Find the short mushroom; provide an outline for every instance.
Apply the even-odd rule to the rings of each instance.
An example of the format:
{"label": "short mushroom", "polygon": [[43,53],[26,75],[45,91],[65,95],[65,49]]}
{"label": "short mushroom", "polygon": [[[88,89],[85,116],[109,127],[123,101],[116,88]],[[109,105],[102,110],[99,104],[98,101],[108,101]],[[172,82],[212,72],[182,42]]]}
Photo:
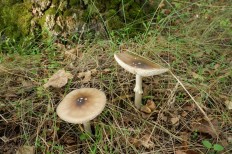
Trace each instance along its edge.
{"label": "short mushroom", "polygon": [[83,88],[81,89],[77,89],[72,91],[64,97],[64,98],[60,103],[57,108],[57,114],[61,119],[70,123],[79,124],[83,124],[84,126],[85,131],[91,134],[92,134],[91,128],[89,122],[97,116],[102,112],[106,104],[106,98],[105,93],[97,89],[93,88]]}
{"label": "short mushroom", "polygon": [[142,77],[152,76],[154,75],[158,75],[168,71],[168,69],[166,68],[161,67],[161,66],[150,61],[146,59],[131,52],[120,52],[122,53],[118,53],[114,54],[114,57],[118,64],[126,70],[134,74],[136,74],[136,84],[134,89],[135,95],[135,105],[137,109],[140,109],[141,105],[142,95],[143,92],[142,87]]}

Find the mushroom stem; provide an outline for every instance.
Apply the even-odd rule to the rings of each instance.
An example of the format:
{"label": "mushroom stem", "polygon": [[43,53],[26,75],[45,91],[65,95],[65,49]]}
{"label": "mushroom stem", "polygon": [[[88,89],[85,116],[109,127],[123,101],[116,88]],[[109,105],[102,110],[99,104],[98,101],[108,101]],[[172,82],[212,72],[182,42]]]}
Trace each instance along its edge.
{"label": "mushroom stem", "polygon": [[142,97],[142,92],[143,94],[142,85],[142,76],[141,76],[137,74],[136,75],[136,84],[134,89],[135,95],[135,105],[137,109],[141,109],[140,108],[142,104],[141,105]]}
{"label": "mushroom stem", "polygon": [[86,133],[92,134],[92,132],[90,122],[85,122],[84,124],[83,122],[84,129]]}

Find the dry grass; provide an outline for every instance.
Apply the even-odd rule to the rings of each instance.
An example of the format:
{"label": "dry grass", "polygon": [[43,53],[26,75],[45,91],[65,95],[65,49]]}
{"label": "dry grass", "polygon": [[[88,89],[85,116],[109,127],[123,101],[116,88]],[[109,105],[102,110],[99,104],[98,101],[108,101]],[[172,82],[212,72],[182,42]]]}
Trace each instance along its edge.
{"label": "dry grass", "polygon": [[[58,48],[52,51],[44,50],[41,54],[27,56],[15,55],[2,55],[2,62],[0,68],[0,147],[4,153],[14,153],[22,145],[34,146],[37,153],[165,153],[173,153],[179,150],[187,152],[191,150],[197,153],[207,153],[207,149],[202,145],[201,141],[206,139],[214,143],[218,143],[224,146],[224,153],[231,153],[232,123],[232,112],[226,108],[225,101],[232,101],[231,94],[232,90],[231,47],[231,34],[226,27],[222,27],[222,22],[230,16],[232,11],[227,11],[219,6],[215,8],[202,5],[194,12],[190,12],[190,18],[180,17],[180,12],[174,12],[166,22],[161,22],[157,31],[154,30],[145,38],[123,42],[120,47],[110,41],[99,41],[98,43],[78,45],[78,56],[74,61],[68,56]],[[142,113],[133,106],[133,90],[135,82],[135,76],[122,69],[114,60],[113,55],[119,48],[135,52],[168,68],[180,79],[186,89],[200,104],[215,127],[219,135],[219,139],[215,137],[200,111],[194,105],[194,101],[172,75],[168,73],[159,76],[144,78],[143,86],[144,90],[144,104],[149,98],[154,101],[157,107],[147,118],[142,118]],[[92,121],[96,135],[90,138],[86,136],[81,126],[67,123],[59,119],[55,112],[57,105],[67,93],[74,89],[84,87],[92,87],[100,89],[106,93],[108,101],[107,105],[102,114]],[[52,88],[44,89],[43,85],[51,75],[59,69],[65,69],[75,76],[65,87],[58,89]],[[96,69],[96,73],[92,74],[91,80],[84,84],[77,74],[86,71]],[[209,13],[211,19],[199,18],[194,18],[195,13],[206,7],[214,13]],[[172,23],[179,19],[182,29]],[[177,118],[178,122],[173,125],[172,118]],[[202,11],[198,14],[202,16]]]}

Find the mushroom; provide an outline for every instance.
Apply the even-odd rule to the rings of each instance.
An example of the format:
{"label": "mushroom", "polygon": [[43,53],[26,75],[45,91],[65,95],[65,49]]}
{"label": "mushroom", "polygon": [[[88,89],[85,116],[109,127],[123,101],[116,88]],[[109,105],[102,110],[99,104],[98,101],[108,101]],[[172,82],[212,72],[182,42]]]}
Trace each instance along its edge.
{"label": "mushroom", "polygon": [[118,53],[114,54],[114,57],[115,59],[122,68],[123,66],[123,68],[131,73],[136,74],[136,84],[134,89],[135,95],[135,105],[138,110],[141,106],[142,94],[143,93],[142,86],[142,77],[144,77],[156,75],[161,74],[168,71],[168,69],[163,67],[148,60],[142,57],[130,52],[121,52],[123,53]]}
{"label": "mushroom", "polygon": [[91,127],[89,122],[97,116],[102,112],[106,104],[106,98],[105,93],[97,89],[93,88],[83,88],[81,89],[77,89],[72,91],[64,97],[65,98],[61,101],[56,110],[57,114],[61,119],[70,123],[79,124],[83,124],[84,126],[84,130],[89,133],[92,134]]}

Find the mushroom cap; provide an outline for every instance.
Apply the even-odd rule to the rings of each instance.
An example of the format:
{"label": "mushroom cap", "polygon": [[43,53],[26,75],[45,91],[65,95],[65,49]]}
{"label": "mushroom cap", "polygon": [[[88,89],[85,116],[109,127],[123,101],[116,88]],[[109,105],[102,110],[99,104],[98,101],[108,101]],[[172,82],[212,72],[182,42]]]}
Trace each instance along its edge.
{"label": "mushroom cap", "polygon": [[56,111],[58,116],[63,120],[68,122],[77,124],[78,123],[84,123],[89,121],[93,119],[102,112],[106,104],[106,98],[105,93],[97,89],[93,88],[84,88],[80,89],[77,89],[72,91],[68,94],[65,97],[60,103],[58,106]]}
{"label": "mushroom cap", "polygon": [[128,71],[134,74],[137,74],[141,76],[151,76],[161,74],[168,71],[168,69],[163,67],[148,60],[142,57],[137,55],[130,52],[122,52],[124,53],[120,53],[114,54],[114,58],[115,58],[119,65]]}

